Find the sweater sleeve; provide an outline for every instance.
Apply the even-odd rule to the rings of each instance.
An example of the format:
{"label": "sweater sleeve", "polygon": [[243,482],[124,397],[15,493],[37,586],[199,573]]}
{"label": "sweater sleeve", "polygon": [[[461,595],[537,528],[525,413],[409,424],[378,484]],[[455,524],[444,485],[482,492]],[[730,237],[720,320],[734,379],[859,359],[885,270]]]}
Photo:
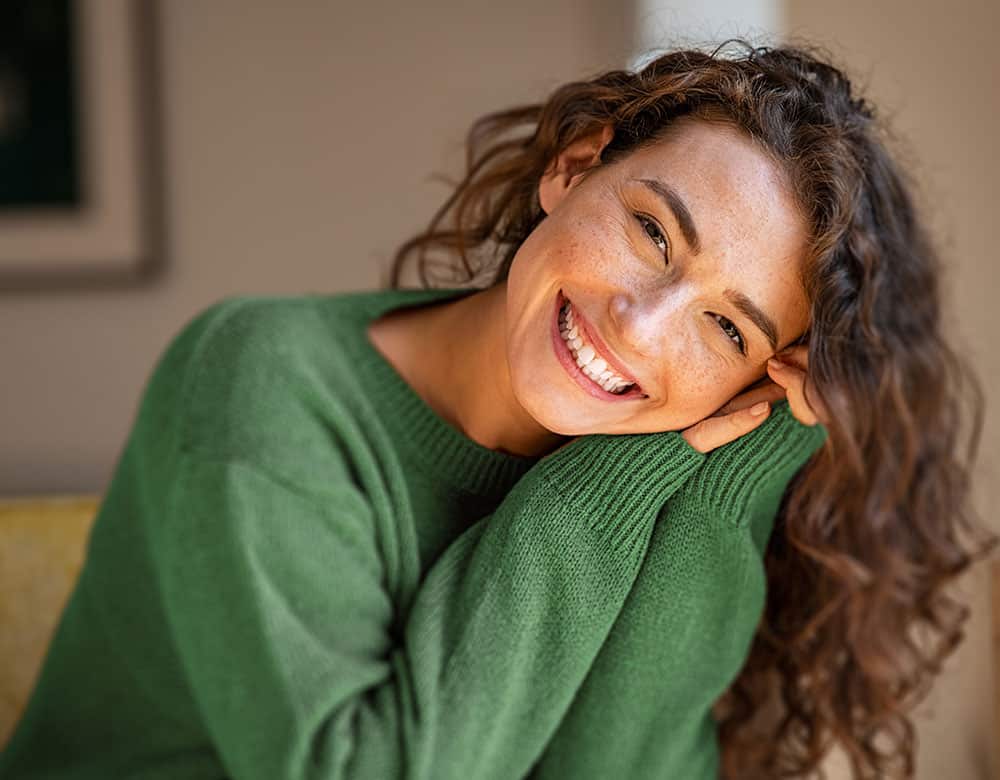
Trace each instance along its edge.
{"label": "sweater sleeve", "polygon": [[627,777],[636,780],[678,777],[707,780],[718,777],[719,749],[711,707],[742,669],[764,607],[767,585],[762,553],[787,484],[825,441],[825,427],[800,425],[784,401],[775,403],[770,417],[753,432],[709,453],[701,469],[664,504],[635,584],[577,696],[531,775],[532,780]]}
{"label": "sweater sleeve", "polygon": [[247,779],[522,778],[550,739],[603,644],[640,568],[660,507],[697,471],[705,457],[675,432],[657,434],[582,436],[536,463],[490,515],[473,524],[445,550],[430,569],[397,633],[367,496],[348,480],[319,488],[296,484],[265,466],[186,449],[178,455],[168,505],[153,539],[162,599],[187,679],[216,751],[230,776]]}

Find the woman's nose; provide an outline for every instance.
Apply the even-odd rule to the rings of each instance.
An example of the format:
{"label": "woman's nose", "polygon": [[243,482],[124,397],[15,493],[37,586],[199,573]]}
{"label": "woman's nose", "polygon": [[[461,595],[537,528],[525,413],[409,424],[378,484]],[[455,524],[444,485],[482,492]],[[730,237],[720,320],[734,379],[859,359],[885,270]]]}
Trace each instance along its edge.
{"label": "woman's nose", "polygon": [[678,314],[683,308],[676,295],[662,293],[658,295],[642,297],[621,293],[611,299],[610,312],[619,342],[619,349],[629,356],[644,359],[653,359],[673,343],[679,343],[684,337],[682,324],[678,320]]}

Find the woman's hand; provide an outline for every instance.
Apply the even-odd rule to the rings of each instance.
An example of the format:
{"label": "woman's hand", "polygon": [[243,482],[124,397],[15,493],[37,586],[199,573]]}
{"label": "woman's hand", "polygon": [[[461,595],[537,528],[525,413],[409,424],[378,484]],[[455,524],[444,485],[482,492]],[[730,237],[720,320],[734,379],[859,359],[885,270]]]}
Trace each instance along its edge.
{"label": "woman's hand", "polygon": [[708,417],[682,431],[682,436],[696,450],[705,453],[734,440],[752,431],[769,416],[771,402],[784,398],[784,389],[765,377],[745,391],[734,397],[718,410]]}
{"label": "woman's hand", "polygon": [[[828,419],[825,407],[807,387],[808,348],[803,344],[779,353],[781,358],[767,364],[768,375],[731,400],[712,415],[684,430],[682,434],[691,446],[702,452],[707,452],[732,441],[753,430],[767,418],[771,402],[787,398],[792,415],[802,424],[810,426]],[[753,408],[763,402],[768,404],[755,415]]]}
{"label": "woman's hand", "polygon": [[808,347],[803,344],[782,351],[768,361],[767,370],[770,378],[782,387],[788,400],[790,409],[794,417],[804,425],[812,426],[818,423],[826,424],[829,419],[829,414],[825,406],[808,383]]}

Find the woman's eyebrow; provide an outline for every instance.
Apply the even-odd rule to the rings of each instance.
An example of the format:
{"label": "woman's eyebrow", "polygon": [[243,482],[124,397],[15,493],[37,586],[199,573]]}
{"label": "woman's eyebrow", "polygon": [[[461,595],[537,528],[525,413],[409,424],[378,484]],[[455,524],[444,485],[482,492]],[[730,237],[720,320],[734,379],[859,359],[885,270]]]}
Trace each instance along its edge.
{"label": "woman's eyebrow", "polygon": [[742,292],[731,289],[726,289],[723,294],[729,301],[757,326],[769,341],[772,352],[777,351],[779,340],[778,329],[774,320],[769,316]]}
{"label": "woman's eyebrow", "polygon": [[701,244],[699,235],[689,210],[680,195],[668,184],[659,179],[650,179],[643,178],[633,180],[642,184],[660,199],[673,214],[692,253],[696,256],[701,250]]}

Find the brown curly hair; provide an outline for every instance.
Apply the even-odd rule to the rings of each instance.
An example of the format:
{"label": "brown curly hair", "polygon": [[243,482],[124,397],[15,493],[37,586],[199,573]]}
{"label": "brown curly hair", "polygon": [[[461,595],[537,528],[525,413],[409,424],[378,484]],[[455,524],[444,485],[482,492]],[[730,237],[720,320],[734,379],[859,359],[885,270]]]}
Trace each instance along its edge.
{"label": "brown curly hair", "polygon": [[[825,50],[808,42],[779,47],[755,46],[738,37],[726,41],[710,53],[689,49],[664,52],[636,72],[615,70],[561,86],[543,103],[486,114],[474,123],[467,136],[466,174],[423,232],[401,245],[394,258],[389,284],[398,288],[404,262],[416,251],[422,284],[429,285],[428,269],[446,268],[448,282],[470,283],[485,273],[490,285],[505,279],[517,248],[545,216],[538,201],[538,181],[560,151],[576,139],[610,122],[615,133],[600,157],[604,165],[659,140],[674,119],[687,114],[740,127],[788,173],[810,237],[801,272],[812,313],[807,333],[809,377],[830,415],[827,442],[794,477],[784,494],[765,556],[768,600],[745,665],[712,710],[719,726],[723,777],[744,779],[823,775],[820,763],[835,742],[848,755],[855,778],[913,776],[916,733],[908,714],[926,696],[943,660],[961,642],[969,609],[944,590],[999,541],[975,520],[969,484],[982,426],[984,394],[974,372],[943,339],[940,295],[941,259],[915,208],[914,184],[888,153],[889,131]],[[426,256],[434,246],[447,251],[444,263]],[[723,53],[734,41],[743,51]]]}

